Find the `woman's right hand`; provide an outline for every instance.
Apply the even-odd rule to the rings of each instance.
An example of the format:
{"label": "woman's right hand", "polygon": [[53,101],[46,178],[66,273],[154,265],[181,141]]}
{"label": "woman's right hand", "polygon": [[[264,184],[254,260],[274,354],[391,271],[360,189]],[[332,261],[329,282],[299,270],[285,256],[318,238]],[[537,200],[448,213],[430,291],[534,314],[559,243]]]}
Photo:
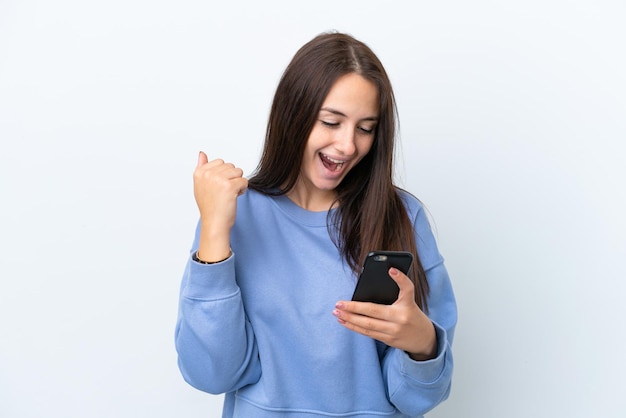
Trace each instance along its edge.
{"label": "woman's right hand", "polygon": [[200,212],[201,224],[201,231],[198,252],[198,258],[209,262],[222,260],[228,257],[230,250],[230,231],[235,222],[237,202],[237,197],[245,192],[249,181],[243,177],[243,170],[236,167],[231,163],[226,163],[220,159],[209,161],[206,154],[201,151],[198,157],[197,166],[194,172],[194,196]]}

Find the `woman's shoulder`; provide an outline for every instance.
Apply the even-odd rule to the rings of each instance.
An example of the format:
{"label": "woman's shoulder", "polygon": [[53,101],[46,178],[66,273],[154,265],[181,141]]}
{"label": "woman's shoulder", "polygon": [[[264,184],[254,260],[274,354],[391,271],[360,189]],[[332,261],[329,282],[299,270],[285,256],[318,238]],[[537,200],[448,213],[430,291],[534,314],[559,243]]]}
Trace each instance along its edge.
{"label": "woman's shoulder", "polygon": [[259,209],[261,207],[268,205],[272,200],[272,196],[262,192],[254,189],[248,188],[243,194],[238,197],[238,206],[248,206]]}
{"label": "woman's shoulder", "polygon": [[405,207],[409,215],[410,219],[415,219],[419,213],[423,210],[423,203],[413,194],[404,189],[396,187],[397,192]]}
{"label": "woman's shoulder", "polygon": [[414,195],[402,189],[397,190],[406,208],[414,228],[416,239],[416,244],[418,248],[418,253],[425,270],[427,270],[434,266],[443,262],[443,258],[439,252],[436,240],[432,227],[430,214],[422,202]]}

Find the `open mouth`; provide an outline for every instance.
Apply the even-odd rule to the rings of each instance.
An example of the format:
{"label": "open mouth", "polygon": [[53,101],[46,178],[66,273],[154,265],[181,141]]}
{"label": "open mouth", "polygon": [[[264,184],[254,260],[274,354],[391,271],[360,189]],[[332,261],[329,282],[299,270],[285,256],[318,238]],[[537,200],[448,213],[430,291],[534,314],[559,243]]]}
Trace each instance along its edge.
{"label": "open mouth", "polygon": [[344,164],[346,162],[342,160],[337,160],[333,159],[326,155],[322,153],[319,153],[319,155],[323,164],[328,170],[333,171],[340,171]]}

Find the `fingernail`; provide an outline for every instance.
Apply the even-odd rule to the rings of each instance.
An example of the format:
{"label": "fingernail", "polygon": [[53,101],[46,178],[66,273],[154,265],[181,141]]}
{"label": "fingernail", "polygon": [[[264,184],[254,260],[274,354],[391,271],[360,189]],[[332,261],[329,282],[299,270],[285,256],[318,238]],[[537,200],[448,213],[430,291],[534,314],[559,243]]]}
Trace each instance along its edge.
{"label": "fingernail", "polygon": [[394,276],[398,274],[399,272],[396,268],[392,267],[389,270],[389,274],[393,275]]}
{"label": "fingernail", "polygon": [[336,304],[336,308],[341,309],[343,309],[345,305],[344,304],[343,302],[337,302]]}
{"label": "fingernail", "polygon": [[334,312],[332,312],[335,317],[339,317],[340,316],[340,312],[336,309],[334,310],[332,311]]}

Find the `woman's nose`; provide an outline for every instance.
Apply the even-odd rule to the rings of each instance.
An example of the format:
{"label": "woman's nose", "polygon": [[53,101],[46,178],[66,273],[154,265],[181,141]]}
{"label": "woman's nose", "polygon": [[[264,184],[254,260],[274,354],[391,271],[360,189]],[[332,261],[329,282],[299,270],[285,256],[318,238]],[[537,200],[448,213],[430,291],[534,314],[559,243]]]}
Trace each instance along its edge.
{"label": "woman's nose", "polygon": [[356,151],[355,136],[355,130],[351,128],[346,128],[339,132],[335,142],[335,148],[344,155],[349,156],[353,155]]}

